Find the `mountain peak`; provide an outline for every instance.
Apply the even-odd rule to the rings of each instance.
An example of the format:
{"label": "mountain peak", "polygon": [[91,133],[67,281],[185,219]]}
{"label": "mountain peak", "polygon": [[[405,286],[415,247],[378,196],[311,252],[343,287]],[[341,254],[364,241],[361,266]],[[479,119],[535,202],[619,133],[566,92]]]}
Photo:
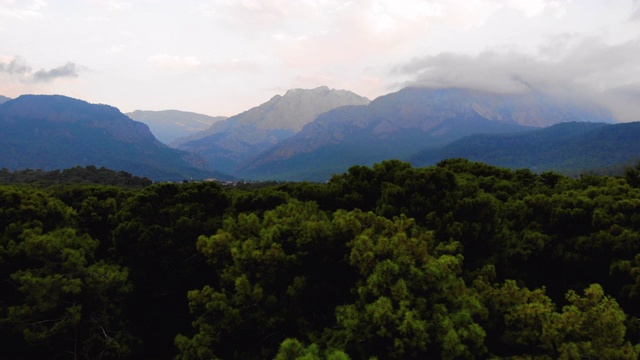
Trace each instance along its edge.
{"label": "mountain peak", "polygon": [[284,96],[276,96],[268,102],[237,116],[240,117],[246,114],[245,120],[259,128],[270,130],[282,129],[297,132],[301,130],[303,126],[312,121],[320,114],[338,107],[350,105],[366,105],[370,103],[370,100],[347,90],[339,90],[331,89],[326,86],[323,86],[312,89],[291,89],[286,92]]}
{"label": "mountain peak", "polygon": [[390,158],[406,159],[414,154],[424,150],[443,146],[462,137],[476,133],[494,133],[517,132],[569,121],[611,122],[611,117],[604,110],[593,105],[561,99],[534,91],[515,94],[504,94],[459,88],[439,89],[412,87],[374,99],[368,106],[342,107],[323,113],[296,134],[255,157],[236,170],[235,175],[245,178],[288,180],[325,180],[333,173],[343,172],[351,165],[368,165]]}
{"label": "mountain peak", "polygon": [[23,95],[16,99],[5,102],[0,108],[0,124],[3,130],[0,134],[0,167],[14,169],[35,168],[48,170],[90,165],[107,167],[116,170],[121,170],[155,179],[176,180],[194,176],[202,178],[212,177],[213,173],[205,168],[205,164],[191,154],[172,149],[160,143],[151,133],[146,125],[131,119],[112,106],[92,104],[85,101],[59,95]]}
{"label": "mountain peak", "polygon": [[1,104],[7,101],[11,100],[12,99],[1,95],[0,96],[0,104]]}
{"label": "mountain peak", "polygon": [[96,104],[91,104],[85,101],[61,95],[22,95],[15,99],[7,101],[3,104],[2,111],[6,116],[15,116],[26,117],[37,119],[67,122],[88,121],[111,117],[123,116],[117,108],[108,105]]}
{"label": "mountain peak", "polygon": [[269,101],[213,125],[207,132],[212,134],[224,131],[237,126],[251,126],[265,130],[282,130],[295,133],[301,130],[303,126],[312,121],[319,115],[330,110],[344,106],[369,104],[370,100],[347,90],[341,90],[329,89],[326,85],[312,89],[290,89],[283,95],[275,95]]}
{"label": "mountain peak", "polygon": [[61,95],[23,95],[15,99],[5,102],[1,108],[1,113],[7,122],[18,119],[29,119],[34,121],[47,122],[69,123],[80,124],[103,129],[121,141],[130,142],[144,141],[151,142],[157,141],[145,124],[132,120],[112,106],[101,104],[94,104],[81,100]]}
{"label": "mountain peak", "polygon": [[[284,97],[290,96],[294,96],[303,94],[307,93],[318,94],[327,93],[331,91],[333,91],[327,86],[321,86],[311,89],[304,89],[300,88],[290,89],[285,93]],[[332,90],[335,91],[340,91],[338,90]]]}
{"label": "mountain peak", "polygon": [[203,155],[212,165],[225,172],[231,172],[241,163],[272,146],[276,143],[293,135],[321,114],[339,107],[365,105],[370,103],[369,99],[346,90],[334,90],[323,86],[313,89],[291,89],[284,94],[275,96],[265,103],[225,120],[216,123],[203,133],[207,135],[178,145],[179,149],[197,152]]}

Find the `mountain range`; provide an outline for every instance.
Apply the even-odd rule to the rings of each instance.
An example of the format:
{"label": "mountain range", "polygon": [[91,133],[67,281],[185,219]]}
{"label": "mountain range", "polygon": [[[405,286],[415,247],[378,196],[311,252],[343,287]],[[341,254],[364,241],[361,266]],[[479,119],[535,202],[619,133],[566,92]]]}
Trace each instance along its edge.
{"label": "mountain range", "polygon": [[314,89],[296,89],[287,91],[283,96],[277,94],[265,103],[222,121],[217,122],[204,132],[196,134],[173,145],[179,149],[196,153],[206,159],[215,169],[228,173],[234,173],[239,166],[281,141],[294,135],[319,115],[330,110],[349,105],[365,105],[369,103],[369,99],[345,90],[334,90],[327,87],[319,87]]}
{"label": "mountain range", "polygon": [[155,180],[177,180],[213,177],[228,179],[226,175],[209,170],[207,164],[195,154],[173,149],[163,144],[156,139],[145,124],[132,120],[117,109],[107,105],[98,105],[60,95],[24,95],[0,104],[0,124],[2,128],[0,135],[0,167],[16,170],[27,168],[49,170],[69,168],[76,166],[93,165],[127,172]]}
{"label": "mountain range", "polygon": [[612,117],[606,110],[592,105],[556,98],[534,91],[517,94],[501,94],[463,89],[442,89],[406,88],[397,92],[379,97],[367,105],[337,108],[321,115],[295,135],[281,142],[241,165],[232,174],[237,177],[250,179],[305,180],[322,181],[328,179],[332,174],[344,172],[353,164],[368,165],[390,158],[408,160],[419,153],[444,146],[463,137],[479,133],[515,133],[564,122],[576,121],[595,122],[613,122]]}
{"label": "mountain range", "polygon": [[1,104],[7,101],[12,100],[10,98],[0,95],[0,104]]}
{"label": "mountain range", "polygon": [[598,170],[602,172],[634,165],[640,158],[640,122],[613,124],[599,123],[571,122],[554,125],[546,128],[514,134],[478,134],[469,136],[437,149],[430,149],[416,155],[409,159],[415,166],[424,166],[433,165],[445,158],[463,158],[512,169],[527,168],[537,172],[556,171],[571,175],[577,175],[588,170]]}
{"label": "mountain range", "polygon": [[211,125],[219,121],[225,120],[228,117],[220,116],[215,117],[197,113],[175,110],[151,111],[136,110],[125,114],[134,120],[142,122],[148,125],[151,131],[157,139],[166,144],[170,145],[177,140],[208,129]]}
{"label": "mountain range", "polygon": [[206,129],[173,142],[176,149],[161,143],[143,122],[135,121],[115,108],[57,95],[25,95],[14,99],[0,98],[0,123],[4,131],[0,134],[0,166],[14,170],[29,168],[49,170],[91,165],[125,171],[156,180],[173,180],[213,178],[224,179],[239,178],[249,180],[324,181],[354,165],[368,165],[392,158],[408,161],[417,166],[432,165],[445,158],[460,157],[511,168],[529,168],[536,171],[552,170],[576,174],[582,171],[629,164],[640,159],[640,123],[615,124],[607,111],[594,105],[555,97],[535,91],[516,94],[499,94],[466,89],[407,88],[377,98],[372,101],[351,92],[320,87],[315,89],[295,89],[274,97],[267,102],[237,115],[224,119],[178,111],[136,112],[129,114],[150,123],[160,124],[154,128],[174,129],[170,136],[176,137],[194,122],[205,128],[206,121],[216,121]]}

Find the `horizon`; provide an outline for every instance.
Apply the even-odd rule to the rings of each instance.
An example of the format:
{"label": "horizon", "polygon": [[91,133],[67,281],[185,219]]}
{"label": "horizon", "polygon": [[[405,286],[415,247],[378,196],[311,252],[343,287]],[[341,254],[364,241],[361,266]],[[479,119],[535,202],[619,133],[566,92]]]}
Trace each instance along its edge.
{"label": "horizon", "polygon": [[620,121],[640,120],[636,115],[640,110],[640,2],[629,0],[612,2],[530,1],[480,1],[472,3],[460,1],[348,1],[317,0],[305,2],[263,1],[155,1],[77,0],[68,2],[0,0],[0,94],[13,99],[23,94],[65,95],[92,103],[110,104],[123,112],[177,110],[216,116],[234,116],[291,89],[312,89],[321,86],[354,92],[371,100],[411,85],[439,88],[458,87],[497,92],[518,92],[531,88],[553,94],[583,98],[609,108]]}

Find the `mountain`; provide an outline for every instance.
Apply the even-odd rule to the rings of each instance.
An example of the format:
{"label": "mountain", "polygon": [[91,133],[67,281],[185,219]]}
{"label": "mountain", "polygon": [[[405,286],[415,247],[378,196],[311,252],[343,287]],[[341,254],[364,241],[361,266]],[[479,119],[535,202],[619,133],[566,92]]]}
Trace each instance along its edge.
{"label": "mountain", "polygon": [[520,168],[528,168],[535,171],[552,171],[573,175],[592,170],[618,168],[635,164],[640,158],[640,122],[615,124],[570,122],[559,124],[546,128],[523,133],[498,135],[492,134],[469,136],[449,144],[440,149],[426,151],[410,159],[415,166],[432,165],[443,159],[460,157],[493,165],[515,169]]}
{"label": "mountain", "polygon": [[0,104],[1,104],[7,101],[12,100],[10,98],[0,95]]}
{"label": "mountain", "polygon": [[239,114],[214,124],[202,134],[196,134],[188,141],[177,144],[177,148],[199,154],[207,160],[215,169],[228,173],[232,173],[241,164],[283,140],[292,136],[322,113],[340,107],[350,105],[365,105],[369,103],[368,99],[346,90],[334,90],[327,87],[320,87],[311,90],[303,89],[288,90],[283,96],[277,95],[265,103]]}
{"label": "mountain", "polygon": [[308,180],[320,181],[328,179],[332,174],[346,171],[349,166],[357,164],[368,165],[390,158],[407,159],[419,152],[440,147],[471,134],[482,133],[510,133],[572,121],[612,122],[611,114],[593,105],[559,99],[534,91],[517,94],[501,94],[463,89],[440,89],[406,88],[397,92],[377,98],[366,106],[343,107],[324,113],[294,136],[263,152],[235,172],[235,176],[249,179]]}
{"label": "mountain", "polygon": [[225,120],[228,117],[214,117],[202,114],[195,113],[176,110],[150,111],[136,110],[125,114],[134,120],[142,122],[146,124],[157,139],[166,144],[170,144],[177,139],[182,138],[207,129],[213,124],[219,121]]}
{"label": "mountain", "polygon": [[0,167],[16,170],[27,168],[49,170],[91,165],[126,171],[135,175],[147,177],[154,180],[181,180],[190,178],[229,177],[219,173],[213,173],[206,168],[206,163],[192,154],[170,148],[157,140],[151,133],[145,124],[132,120],[117,109],[107,105],[97,105],[64,96],[24,95],[0,105],[0,141],[3,145],[0,149]]}

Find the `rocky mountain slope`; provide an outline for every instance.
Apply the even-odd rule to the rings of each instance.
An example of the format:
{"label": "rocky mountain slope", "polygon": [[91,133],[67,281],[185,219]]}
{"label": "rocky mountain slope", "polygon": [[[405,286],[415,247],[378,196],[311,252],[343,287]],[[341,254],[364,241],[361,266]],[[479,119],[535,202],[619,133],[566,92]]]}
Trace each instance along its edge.
{"label": "rocky mountain slope", "polygon": [[175,110],[151,111],[136,110],[125,114],[134,120],[142,122],[146,124],[157,139],[166,144],[170,145],[176,140],[206,130],[213,124],[219,121],[225,120],[228,117],[215,117],[197,113]]}
{"label": "rocky mountain slope", "polygon": [[505,133],[529,130],[533,127],[543,127],[562,122],[577,121],[612,122],[611,116],[607,111],[592,105],[554,98],[538,92],[531,92],[519,94],[500,94],[461,89],[441,89],[408,88],[377,98],[368,105],[340,108],[324,113],[294,136],[265,151],[237,170],[234,175],[245,178],[291,180],[326,180],[333,174],[346,171],[349,166],[357,164],[368,165],[389,158],[407,159],[419,152],[440,147],[471,134],[482,133]]}
{"label": "rocky mountain slope", "polygon": [[161,143],[154,137],[145,124],[132,120],[117,109],[107,105],[97,105],[64,96],[25,95],[0,105],[0,125],[3,129],[0,133],[0,167],[16,170],[27,168],[49,170],[91,165],[130,172],[135,175],[148,177],[154,180],[176,180],[213,177],[228,178],[228,176],[208,170],[206,163],[193,154],[173,149]]}
{"label": "rocky mountain slope", "polygon": [[311,90],[301,89],[289,90],[283,95],[277,95],[265,103],[239,114],[213,124],[211,128],[200,134],[196,134],[190,138],[177,144],[177,148],[197,153],[209,161],[212,167],[223,172],[231,173],[241,164],[283,140],[292,136],[313,120],[319,115],[327,111],[347,105],[368,105],[369,100],[354,93],[343,90],[334,90],[327,87],[320,87]]}

